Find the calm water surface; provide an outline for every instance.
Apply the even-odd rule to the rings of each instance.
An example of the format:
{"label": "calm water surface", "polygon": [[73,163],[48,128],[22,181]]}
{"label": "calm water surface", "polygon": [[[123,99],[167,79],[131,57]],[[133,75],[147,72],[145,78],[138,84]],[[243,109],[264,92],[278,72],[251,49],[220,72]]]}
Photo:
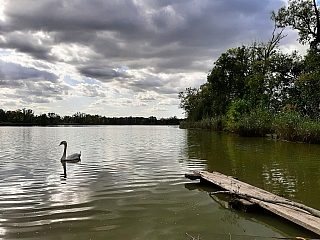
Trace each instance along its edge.
{"label": "calm water surface", "polygon": [[[235,176],[244,181],[302,203],[320,209],[318,190],[320,186],[319,162],[320,146],[285,142],[256,138],[243,138],[223,133],[180,129],[176,127],[160,126],[105,126],[83,127],[0,127],[0,134],[0,239],[162,239],[191,239],[186,234],[203,239],[275,239],[300,236],[315,238],[313,234],[300,228],[293,224],[266,212],[244,212],[227,208],[228,196],[218,196],[213,199],[206,193],[217,189],[184,178],[184,173],[196,169],[216,171]],[[82,162],[75,164],[66,164],[67,175],[66,177],[60,159],[64,148],[58,144],[65,139],[68,143],[67,153],[82,152]]]}

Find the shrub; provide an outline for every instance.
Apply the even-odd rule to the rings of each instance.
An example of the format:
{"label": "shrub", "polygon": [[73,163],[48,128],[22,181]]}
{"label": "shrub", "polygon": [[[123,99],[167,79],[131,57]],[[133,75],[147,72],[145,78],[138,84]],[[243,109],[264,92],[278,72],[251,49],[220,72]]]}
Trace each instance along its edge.
{"label": "shrub", "polygon": [[180,128],[187,129],[194,129],[192,128],[199,129],[210,130],[217,131],[221,131],[224,129],[225,123],[225,117],[218,117],[220,116],[213,118],[206,118],[199,121],[193,122],[188,120],[180,122]]}
{"label": "shrub", "polygon": [[301,116],[300,114],[294,111],[283,112],[278,114],[274,121],[275,133],[282,139],[290,141],[302,142],[315,143],[320,143],[320,122],[317,120],[311,120],[310,118]]}
{"label": "shrub", "polygon": [[271,114],[265,109],[261,108],[258,108],[248,113],[242,114],[241,119],[240,117],[238,121],[228,121],[227,126],[227,130],[238,134],[242,136],[264,136],[268,133],[273,132],[273,118]]}

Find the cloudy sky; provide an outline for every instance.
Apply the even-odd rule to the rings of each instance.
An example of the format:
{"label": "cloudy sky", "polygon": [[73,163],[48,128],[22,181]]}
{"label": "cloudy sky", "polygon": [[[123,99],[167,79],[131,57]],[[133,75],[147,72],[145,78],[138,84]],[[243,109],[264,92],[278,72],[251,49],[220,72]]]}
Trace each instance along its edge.
{"label": "cloudy sky", "polygon": [[[62,116],[71,115],[79,111],[85,113],[107,116],[129,116],[184,117],[182,110],[178,108],[179,102],[178,93],[188,87],[198,87],[206,81],[207,74],[220,54],[231,48],[249,44],[256,40],[267,41],[270,37],[274,26],[270,18],[270,11],[278,9],[287,3],[281,0],[108,0],[0,0],[0,109],[13,110],[25,108],[34,110],[36,114],[54,112]],[[289,31],[289,35],[282,40],[281,47],[286,50],[298,48],[297,35]]]}

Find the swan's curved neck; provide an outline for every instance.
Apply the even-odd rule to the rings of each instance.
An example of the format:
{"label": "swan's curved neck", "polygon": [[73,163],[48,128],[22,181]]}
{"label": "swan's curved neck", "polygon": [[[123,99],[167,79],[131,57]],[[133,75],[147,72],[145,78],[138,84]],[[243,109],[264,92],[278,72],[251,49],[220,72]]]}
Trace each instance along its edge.
{"label": "swan's curved neck", "polygon": [[66,156],[67,144],[64,144],[64,150],[63,155],[61,159],[64,159],[62,160],[66,159]]}

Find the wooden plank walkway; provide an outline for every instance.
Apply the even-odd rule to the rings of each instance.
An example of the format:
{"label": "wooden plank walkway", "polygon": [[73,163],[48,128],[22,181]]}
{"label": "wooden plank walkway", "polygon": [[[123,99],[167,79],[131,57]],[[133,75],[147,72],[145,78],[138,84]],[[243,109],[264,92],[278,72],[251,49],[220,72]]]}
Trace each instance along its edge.
{"label": "wooden plank walkway", "polygon": [[257,204],[263,208],[268,210],[309,230],[319,235],[320,235],[320,211],[292,201],[269,192],[246,183],[240,181],[231,176],[227,176],[223,174],[216,172],[211,173],[206,171],[194,171],[194,174],[186,174],[185,176],[191,180],[198,179],[202,179],[212,183],[232,193],[253,203]]}

